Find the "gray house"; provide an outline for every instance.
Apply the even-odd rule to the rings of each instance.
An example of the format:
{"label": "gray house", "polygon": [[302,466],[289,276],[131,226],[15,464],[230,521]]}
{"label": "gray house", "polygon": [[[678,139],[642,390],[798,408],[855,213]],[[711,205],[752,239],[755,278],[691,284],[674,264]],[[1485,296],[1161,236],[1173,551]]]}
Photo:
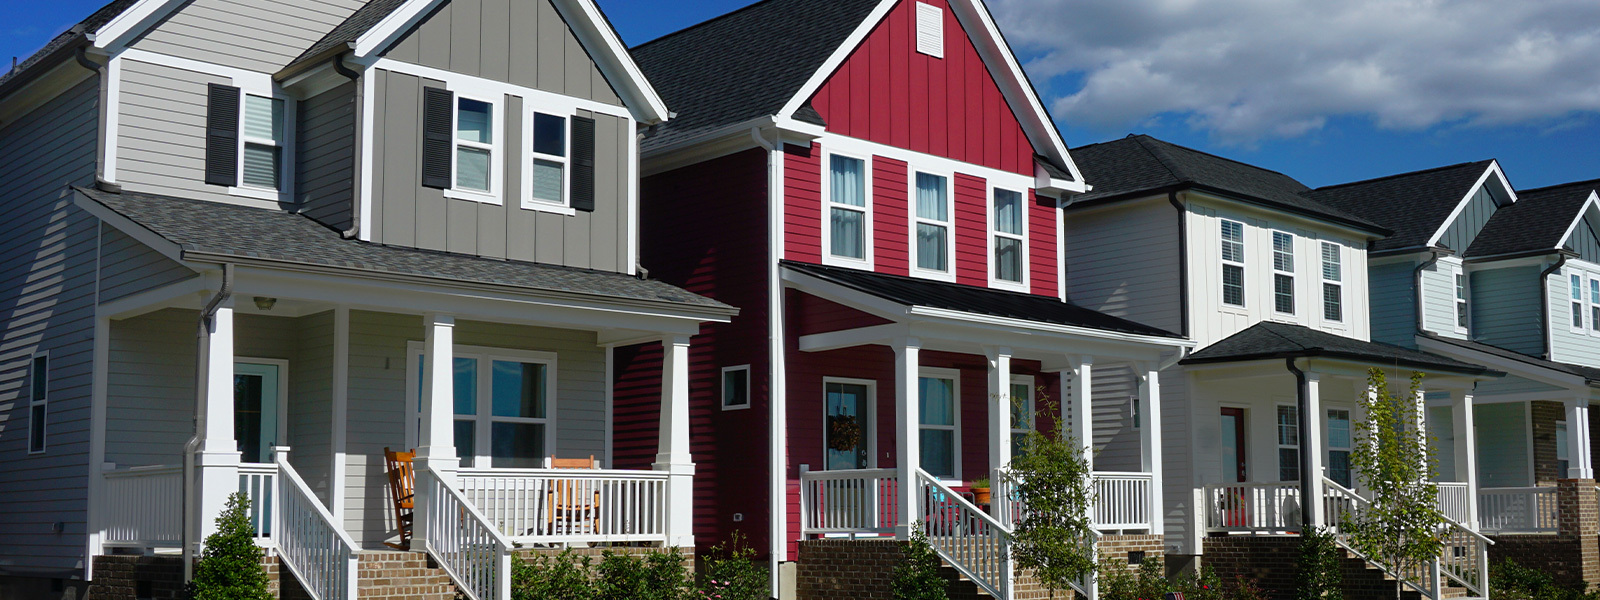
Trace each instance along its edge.
{"label": "gray house", "polygon": [[[475,599],[505,598],[512,546],[627,542],[692,548],[687,355],[690,335],[737,312],[731,307],[640,276],[637,133],[669,116],[592,0],[116,0],[63,34],[0,80],[0,209],[6,222],[0,280],[0,597],[41,597],[66,580],[94,578],[95,565],[118,554],[192,553],[234,491],[247,494],[258,539],[316,599],[353,598],[359,564],[381,548],[426,550],[459,588]],[[416,450],[416,512],[399,522],[386,477],[385,450]],[[591,459],[592,470],[549,470],[551,458]]]}

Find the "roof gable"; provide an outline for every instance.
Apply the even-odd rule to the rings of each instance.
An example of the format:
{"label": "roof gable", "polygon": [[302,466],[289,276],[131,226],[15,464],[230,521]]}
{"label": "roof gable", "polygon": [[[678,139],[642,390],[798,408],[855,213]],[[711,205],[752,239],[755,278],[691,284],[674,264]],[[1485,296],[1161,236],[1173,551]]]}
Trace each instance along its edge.
{"label": "roof gable", "polygon": [[1600,189],[1600,179],[1522,191],[1517,202],[1497,211],[1484,227],[1467,251],[1466,256],[1470,258],[1480,258],[1537,252],[1552,252],[1570,244],[1573,237],[1578,233],[1585,216],[1596,211],[1596,189]]}
{"label": "roof gable", "polygon": [[1394,234],[1373,244],[1373,251],[1421,249],[1437,246],[1450,227],[1469,206],[1481,186],[1492,185],[1497,187],[1495,203],[1503,208],[1516,201],[1516,195],[1496,161],[1492,159],[1319,188],[1307,194],[1310,198],[1366,219],[1393,230]]}

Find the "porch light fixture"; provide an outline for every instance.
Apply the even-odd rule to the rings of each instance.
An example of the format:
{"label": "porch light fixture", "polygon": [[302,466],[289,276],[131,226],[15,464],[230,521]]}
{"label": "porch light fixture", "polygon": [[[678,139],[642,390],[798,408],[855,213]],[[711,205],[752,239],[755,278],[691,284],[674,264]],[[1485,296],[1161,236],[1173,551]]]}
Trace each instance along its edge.
{"label": "porch light fixture", "polygon": [[271,311],[277,302],[276,298],[263,297],[254,297],[254,303],[257,308],[263,311]]}

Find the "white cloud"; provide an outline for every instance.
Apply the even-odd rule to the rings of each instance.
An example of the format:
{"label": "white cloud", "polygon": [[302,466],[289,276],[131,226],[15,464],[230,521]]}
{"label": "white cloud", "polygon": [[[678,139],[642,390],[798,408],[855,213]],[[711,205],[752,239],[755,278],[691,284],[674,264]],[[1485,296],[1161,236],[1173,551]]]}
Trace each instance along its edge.
{"label": "white cloud", "polygon": [[1323,128],[1330,117],[1362,116],[1387,129],[1414,130],[1446,123],[1471,125],[1556,124],[1600,108],[1600,3],[1593,0],[988,0],[1010,41],[1028,60],[1027,71],[1043,89],[1059,76],[1083,82],[1080,89],[1055,89],[1062,95],[1049,99],[1054,115],[1065,123],[1112,129],[1126,128],[1159,116],[1174,116],[1221,139],[1245,143],[1269,137],[1296,137]]}

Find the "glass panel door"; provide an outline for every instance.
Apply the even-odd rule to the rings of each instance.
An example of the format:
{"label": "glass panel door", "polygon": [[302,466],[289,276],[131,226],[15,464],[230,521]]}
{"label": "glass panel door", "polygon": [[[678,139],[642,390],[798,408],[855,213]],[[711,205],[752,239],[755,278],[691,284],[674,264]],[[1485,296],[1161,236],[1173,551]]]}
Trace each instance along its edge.
{"label": "glass panel door", "polygon": [[1247,482],[1247,451],[1245,441],[1244,418],[1244,410],[1235,408],[1221,408],[1221,431],[1220,438],[1222,449],[1221,465],[1224,482]]}
{"label": "glass panel door", "polygon": [[242,463],[267,463],[272,461],[271,448],[282,443],[278,438],[279,406],[281,398],[280,381],[280,366],[268,364],[236,363],[234,379],[234,433]]}
{"label": "glass panel door", "polygon": [[864,469],[869,467],[870,454],[869,441],[872,424],[869,419],[869,389],[867,385],[837,382],[827,382],[825,386],[826,406],[824,470]]}

